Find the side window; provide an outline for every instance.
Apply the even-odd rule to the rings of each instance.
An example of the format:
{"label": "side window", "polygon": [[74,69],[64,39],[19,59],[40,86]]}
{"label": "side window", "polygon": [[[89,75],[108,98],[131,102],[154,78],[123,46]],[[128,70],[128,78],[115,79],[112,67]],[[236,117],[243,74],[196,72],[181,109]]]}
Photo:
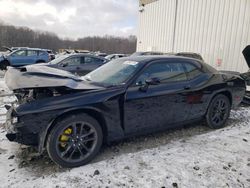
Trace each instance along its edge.
{"label": "side window", "polygon": [[103,60],[101,59],[90,57],[85,57],[85,63],[88,64],[98,64],[103,63]]}
{"label": "side window", "polygon": [[184,65],[186,69],[187,74],[189,79],[193,79],[200,75],[202,72],[195,66],[189,63],[185,63]]}
{"label": "side window", "polygon": [[43,51],[39,51],[39,56],[43,56],[49,54],[47,52]]}
{"label": "side window", "polygon": [[137,79],[135,85],[143,85],[147,79],[156,78],[158,78],[159,79],[161,83],[166,83],[170,82],[183,81],[187,80],[187,78],[183,65],[180,63],[155,63],[146,68],[143,72]]}
{"label": "side window", "polygon": [[32,50],[28,50],[27,52],[27,56],[37,56],[37,51]]}
{"label": "side window", "polygon": [[81,64],[81,58],[79,57],[71,57],[73,58],[69,58],[65,60],[61,63],[66,64],[68,65],[66,66],[77,66]]}
{"label": "side window", "polygon": [[21,50],[14,52],[13,55],[16,56],[26,56],[26,50]]}

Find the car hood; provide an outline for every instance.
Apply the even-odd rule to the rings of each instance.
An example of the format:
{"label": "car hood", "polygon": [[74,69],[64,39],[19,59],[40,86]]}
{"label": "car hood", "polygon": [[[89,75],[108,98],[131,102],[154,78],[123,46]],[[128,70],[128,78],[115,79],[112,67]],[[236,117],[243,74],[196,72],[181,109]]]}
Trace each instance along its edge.
{"label": "car hood", "polygon": [[85,81],[80,77],[65,71],[51,67],[47,66],[24,66],[26,67],[21,67],[17,68],[9,67],[5,75],[5,82],[8,87],[10,90],[38,88],[59,87],[66,87],[71,89],[80,90],[88,90],[103,89],[103,87],[98,86],[90,84]]}
{"label": "car hood", "polygon": [[244,56],[248,66],[250,69],[250,45],[249,45],[242,51],[244,52],[242,52]]}

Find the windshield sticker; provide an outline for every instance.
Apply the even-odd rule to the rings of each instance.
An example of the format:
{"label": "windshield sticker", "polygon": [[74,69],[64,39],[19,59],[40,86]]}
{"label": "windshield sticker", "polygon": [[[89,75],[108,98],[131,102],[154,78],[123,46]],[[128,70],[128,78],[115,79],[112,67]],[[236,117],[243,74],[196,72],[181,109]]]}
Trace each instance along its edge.
{"label": "windshield sticker", "polygon": [[138,62],[134,61],[125,61],[124,64],[128,65],[132,65],[135,66],[139,63]]}

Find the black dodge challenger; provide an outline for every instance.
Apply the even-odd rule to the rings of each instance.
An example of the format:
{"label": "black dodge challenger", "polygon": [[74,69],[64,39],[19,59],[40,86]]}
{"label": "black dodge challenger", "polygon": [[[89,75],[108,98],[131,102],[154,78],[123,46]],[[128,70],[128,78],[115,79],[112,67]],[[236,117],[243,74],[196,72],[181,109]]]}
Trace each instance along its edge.
{"label": "black dodge challenger", "polygon": [[23,144],[36,146],[41,153],[45,148],[53,161],[64,167],[74,167],[86,164],[96,156],[103,143],[121,139],[126,137],[158,131],[204,119],[211,128],[222,128],[229,116],[231,108],[237,107],[241,102],[246,90],[245,82],[240,76],[220,73],[213,68],[199,60],[185,57],[171,56],[144,56],[140,57],[131,57],[114,60],[106,64],[83,77],[79,77],[64,71],[48,67],[39,68],[32,66],[16,68],[9,68],[5,76],[6,84],[15,94],[18,99],[18,105],[6,106],[8,110],[6,125],[8,132],[6,136],[9,140]]}

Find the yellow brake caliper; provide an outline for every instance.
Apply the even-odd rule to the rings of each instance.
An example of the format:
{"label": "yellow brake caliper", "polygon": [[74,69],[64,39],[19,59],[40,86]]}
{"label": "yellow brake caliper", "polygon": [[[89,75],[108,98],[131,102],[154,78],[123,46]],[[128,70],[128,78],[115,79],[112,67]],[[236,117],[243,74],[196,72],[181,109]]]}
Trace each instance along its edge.
{"label": "yellow brake caliper", "polygon": [[70,139],[69,138],[67,135],[70,135],[72,133],[72,129],[71,128],[67,128],[64,132],[64,134],[60,136],[60,141],[65,142],[65,143],[61,143],[61,146],[64,147],[66,146],[66,142]]}

